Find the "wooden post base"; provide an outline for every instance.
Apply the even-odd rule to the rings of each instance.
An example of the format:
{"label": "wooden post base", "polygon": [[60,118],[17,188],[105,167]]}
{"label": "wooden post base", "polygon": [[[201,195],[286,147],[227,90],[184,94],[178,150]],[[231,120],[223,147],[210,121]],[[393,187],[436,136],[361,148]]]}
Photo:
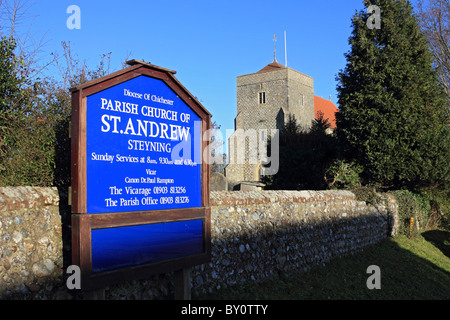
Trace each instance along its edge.
{"label": "wooden post base", "polygon": [[191,300],[191,268],[186,268],[188,269],[184,269],[175,271],[174,276],[174,299],[177,300]]}

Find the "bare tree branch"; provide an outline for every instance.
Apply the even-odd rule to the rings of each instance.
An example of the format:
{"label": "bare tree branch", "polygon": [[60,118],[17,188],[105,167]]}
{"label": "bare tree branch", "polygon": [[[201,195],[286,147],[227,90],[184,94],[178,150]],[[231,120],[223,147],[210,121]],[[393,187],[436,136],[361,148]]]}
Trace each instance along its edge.
{"label": "bare tree branch", "polygon": [[20,69],[21,77],[29,79],[33,79],[38,77],[48,64],[43,67],[38,65],[39,63],[39,54],[44,46],[45,44],[45,35],[43,36],[35,37],[32,33],[33,21],[36,17],[29,15],[29,9],[34,4],[34,0],[0,0],[0,36],[11,38],[14,38],[17,45],[15,52],[16,56],[24,63]]}
{"label": "bare tree branch", "polygon": [[450,29],[449,25],[450,15],[450,0],[428,0],[428,5],[424,6],[424,0],[419,0],[418,5],[418,17],[420,25],[430,45],[430,48],[434,55],[434,59],[435,67],[438,73],[439,79],[443,86],[450,100]]}

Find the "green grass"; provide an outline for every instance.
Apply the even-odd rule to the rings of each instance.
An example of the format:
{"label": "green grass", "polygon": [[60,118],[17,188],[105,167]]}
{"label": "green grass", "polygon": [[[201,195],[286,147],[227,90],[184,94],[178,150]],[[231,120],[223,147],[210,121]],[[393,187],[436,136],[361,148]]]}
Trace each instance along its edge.
{"label": "green grass", "polygon": [[[366,248],[363,252],[352,256],[335,259],[324,267],[317,267],[306,273],[285,275],[258,285],[251,283],[220,290],[211,295],[201,297],[197,299],[256,300],[260,299],[269,300],[324,300],[328,299],[339,300],[343,299],[348,300],[373,300],[378,299],[391,300],[395,299],[410,300],[414,299],[429,300],[450,300],[450,232],[445,231],[433,230],[411,239],[404,236],[389,238],[379,243]],[[372,265],[380,266],[381,273],[381,289],[368,290],[366,283],[368,278],[367,268]]]}

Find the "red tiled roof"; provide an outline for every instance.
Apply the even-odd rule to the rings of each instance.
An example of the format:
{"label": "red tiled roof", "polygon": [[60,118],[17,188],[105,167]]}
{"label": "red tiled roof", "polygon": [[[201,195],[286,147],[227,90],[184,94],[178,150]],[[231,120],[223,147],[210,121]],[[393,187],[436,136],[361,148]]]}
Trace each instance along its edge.
{"label": "red tiled roof", "polygon": [[336,129],[336,122],[335,113],[340,111],[339,110],[332,101],[324,99],[320,97],[316,96],[314,96],[314,110],[316,120],[318,117],[318,112],[322,112],[324,116],[323,117],[324,119],[328,119],[328,120],[331,125],[330,129]]}
{"label": "red tiled roof", "polygon": [[258,74],[259,72],[263,72],[272,70],[284,68],[284,66],[279,63],[275,61],[273,61],[273,62],[269,64],[265,67],[259,71],[258,70]]}

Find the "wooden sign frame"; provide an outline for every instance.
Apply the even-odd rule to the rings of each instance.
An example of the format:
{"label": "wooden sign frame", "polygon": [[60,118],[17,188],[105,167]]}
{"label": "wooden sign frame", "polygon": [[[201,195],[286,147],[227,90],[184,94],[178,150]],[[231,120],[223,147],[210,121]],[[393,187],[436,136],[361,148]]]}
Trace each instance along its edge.
{"label": "wooden sign frame", "polygon": [[[198,101],[173,75],[177,72],[147,63],[135,60],[127,61],[129,67],[96,80],[91,81],[71,89],[72,95],[71,146],[71,164],[72,185],[71,189],[72,223],[72,264],[79,266],[81,270],[81,290],[88,290],[99,289],[112,284],[145,278],[154,275],[183,269],[209,262],[211,257],[210,234],[211,213],[209,195],[210,190],[209,185],[209,159],[201,159],[201,207],[195,208],[109,213],[87,214],[87,141],[86,137],[87,127],[86,123],[87,97],[116,85],[143,75],[163,81],[201,120],[201,136],[196,138],[201,140],[201,156],[209,156],[204,152],[209,142],[202,139],[206,131],[210,129],[211,123],[211,115]],[[132,226],[189,220],[201,220],[203,225],[203,251],[199,254],[150,264],[140,265],[97,273],[92,273],[92,252],[91,235],[93,230],[128,226]]]}

